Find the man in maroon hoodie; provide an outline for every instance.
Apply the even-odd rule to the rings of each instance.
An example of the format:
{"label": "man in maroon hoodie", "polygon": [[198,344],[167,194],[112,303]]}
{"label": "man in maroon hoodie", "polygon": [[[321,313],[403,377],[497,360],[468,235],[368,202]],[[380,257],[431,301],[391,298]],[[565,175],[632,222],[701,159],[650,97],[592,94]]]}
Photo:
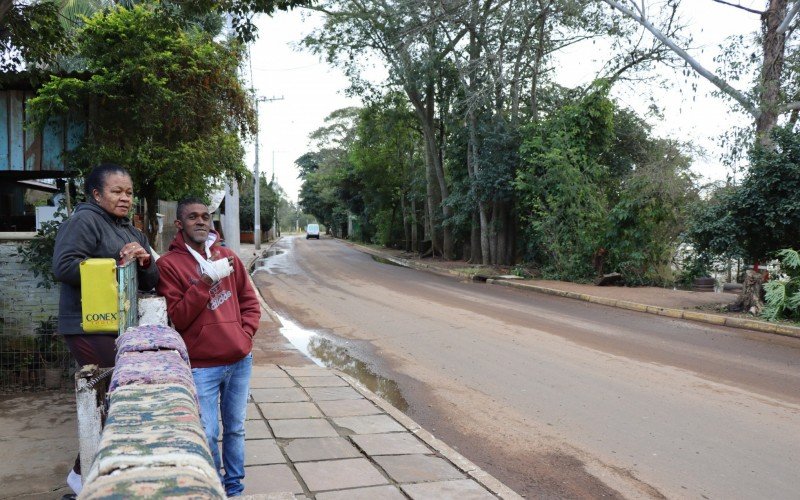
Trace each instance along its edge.
{"label": "man in maroon hoodie", "polygon": [[[200,199],[184,199],[178,204],[175,224],[179,231],[169,247],[169,252],[156,261],[160,275],[157,291],[166,298],[169,317],[186,343],[200,402],[201,421],[218,471],[224,465],[225,474],[220,476],[228,496],[239,496],[244,488],[244,427],[252,362],[252,340],[260,320],[260,305],[241,260],[230,250],[219,245],[218,235],[211,229],[211,218],[207,207]],[[221,410],[223,433],[221,461],[217,442],[219,431],[217,409]]]}

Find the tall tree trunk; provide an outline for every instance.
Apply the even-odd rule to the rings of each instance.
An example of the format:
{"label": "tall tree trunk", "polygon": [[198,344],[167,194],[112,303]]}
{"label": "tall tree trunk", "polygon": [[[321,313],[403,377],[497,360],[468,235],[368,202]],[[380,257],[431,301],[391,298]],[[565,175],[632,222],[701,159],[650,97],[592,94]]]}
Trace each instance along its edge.
{"label": "tall tree trunk", "polygon": [[449,231],[443,228],[443,238],[439,238],[435,226],[437,218],[435,214],[441,206],[445,217],[450,217],[449,208],[443,207],[441,202],[447,195],[447,190],[441,165],[435,126],[433,90],[432,84],[429,84],[424,101],[415,87],[405,86],[406,93],[410,100],[420,124],[425,148],[426,172],[426,211],[428,218],[428,226],[434,251],[444,255],[448,242],[452,253],[452,242],[449,236]]}
{"label": "tall tree trunk", "polygon": [[472,109],[468,113],[468,121],[469,135],[467,155],[467,165],[468,175],[471,181],[475,195],[478,199],[478,230],[480,245],[480,255],[482,265],[489,265],[492,254],[490,249],[489,232],[489,215],[487,211],[487,203],[482,200],[483,193],[479,184],[478,177],[479,164],[478,159],[479,150],[477,132],[477,120]]}
{"label": "tall tree trunk", "polygon": [[483,265],[490,265],[491,263],[492,255],[489,228],[490,228],[490,218],[486,207],[487,203],[479,200],[480,233],[481,247],[481,261]]}
{"label": "tall tree trunk", "polygon": [[778,33],[778,28],[785,17],[787,12],[787,0],[770,0],[768,8],[761,16],[763,44],[763,64],[761,72],[760,105],[760,113],[756,119],[756,135],[759,142],[765,146],[771,146],[770,133],[776,124],[779,112],[778,108],[781,91],[781,76],[784,64],[785,38],[785,33]]}
{"label": "tall tree trunk", "polygon": [[404,251],[410,251],[410,217],[408,211],[407,203],[405,194],[401,194],[400,199],[402,216],[403,226],[403,247]]}
{"label": "tall tree trunk", "polygon": [[478,209],[474,209],[472,212],[472,219],[470,235],[470,257],[469,262],[472,264],[477,264],[482,261],[482,257],[480,245],[481,245],[480,218]]}
{"label": "tall tree trunk", "polygon": [[145,203],[145,215],[144,219],[145,223],[145,234],[147,237],[148,241],[153,248],[157,247],[156,240],[158,233],[158,220],[157,216],[158,204],[158,196],[155,188],[151,183],[146,183],[143,187]]}
{"label": "tall tree trunk", "polygon": [[[428,85],[427,92],[426,101],[428,128],[431,132],[429,139],[430,143],[430,151],[433,169],[438,183],[440,197],[439,204],[444,221],[452,216],[452,211],[450,207],[441,203],[449,197],[449,190],[447,184],[442,161],[441,148],[436,136],[435,117],[435,99],[434,84],[431,80]],[[454,251],[454,243],[451,230],[445,226],[442,226],[442,256],[445,260],[449,260],[453,258]]]}
{"label": "tall tree trunk", "polygon": [[538,85],[544,58],[545,42],[546,44],[545,33],[546,22],[549,10],[549,4],[546,9],[540,13],[538,27],[537,39],[535,53],[533,68],[533,73],[531,79],[531,118],[534,123],[538,121],[539,110],[538,95]]}
{"label": "tall tree trunk", "polygon": [[498,228],[496,232],[497,264],[504,265],[509,264],[507,257],[507,251],[506,247],[507,241],[507,233],[509,229],[507,215],[508,209],[508,205],[506,202],[498,203],[498,213],[496,217],[496,224]]}
{"label": "tall tree trunk", "polygon": [[411,251],[415,252],[419,252],[418,235],[418,223],[416,202],[416,198],[412,196],[411,201]]}
{"label": "tall tree trunk", "polygon": [[519,224],[517,213],[514,207],[515,202],[511,201],[507,216],[507,225],[508,229],[506,232],[507,243],[506,244],[506,262],[510,265],[516,264],[518,253],[516,245],[517,241],[517,235]]}
{"label": "tall tree trunk", "polygon": [[491,202],[492,210],[492,214],[491,221],[489,226],[490,240],[491,264],[494,265],[498,265],[500,261],[498,250],[498,227],[500,224],[500,219],[499,202]]}

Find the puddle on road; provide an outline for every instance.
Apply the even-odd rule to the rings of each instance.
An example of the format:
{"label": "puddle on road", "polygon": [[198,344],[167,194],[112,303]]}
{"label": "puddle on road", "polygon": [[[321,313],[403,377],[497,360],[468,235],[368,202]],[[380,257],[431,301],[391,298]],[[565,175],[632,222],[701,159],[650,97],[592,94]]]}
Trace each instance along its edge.
{"label": "puddle on road", "polygon": [[393,261],[383,257],[374,255],[371,255],[371,258],[375,261],[380,263],[401,267],[405,267]]}
{"label": "puddle on road", "polygon": [[264,253],[262,257],[256,259],[254,266],[254,272],[260,270],[269,270],[272,263],[269,259],[272,257],[278,256],[286,253],[286,250],[280,249],[270,249]]}
{"label": "puddle on road", "polygon": [[338,344],[338,341],[303,327],[289,318],[276,313],[283,326],[280,331],[292,344],[296,348],[302,352],[320,366],[337,369],[347,374],[403,412],[407,410],[408,404],[403,397],[396,382],[379,376],[373,372],[366,363],[350,355],[347,347]]}

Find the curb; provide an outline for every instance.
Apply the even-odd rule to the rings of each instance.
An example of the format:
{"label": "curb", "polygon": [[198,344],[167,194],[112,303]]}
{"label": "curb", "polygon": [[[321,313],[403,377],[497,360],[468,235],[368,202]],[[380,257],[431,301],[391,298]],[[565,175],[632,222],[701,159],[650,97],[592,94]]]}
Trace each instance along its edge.
{"label": "curb", "polygon": [[[271,319],[275,323],[280,326],[283,326],[280,320],[272,309],[268,306],[259,289],[256,285],[252,276],[252,271],[251,269],[260,257],[256,255],[251,262],[246,265],[247,275],[251,286],[255,292],[262,309]],[[281,239],[281,236],[272,242],[266,247],[261,250],[262,254],[267,251]]]}
{"label": "curb", "polygon": [[245,268],[250,272],[252,267],[258,259],[263,257],[263,253],[267,251],[279,241],[283,238],[278,236],[278,238],[269,242],[265,242],[261,249],[257,250],[262,253],[262,256],[256,255],[248,262],[242,262],[245,264]]}
{"label": "curb", "polygon": [[485,488],[502,499],[521,499],[524,498],[501,482],[424,429],[409,417],[368,389],[358,381],[346,374],[336,369],[330,369],[345,380],[356,390],[416,436],[466,474]]}
{"label": "curb", "polygon": [[433,273],[438,275],[450,277],[468,277],[465,274],[448,270],[440,269],[431,265],[408,260],[383,254],[382,252],[362,245],[338,238],[335,239],[355,248],[360,251],[386,260],[400,266]]}
{"label": "curb", "polygon": [[612,299],[585,294],[553,289],[540,286],[495,279],[488,279],[487,283],[527,290],[584,301],[597,304],[640,312],[693,321],[702,323],[756,331],[800,338],[800,327],[789,326],[742,318],[736,318],[688,310],[655,306],[628,301]]}
{"label": "curb", "polygon": [[[596,304],[639,312],[663,316],[714,325],[762,332],[797,338],[800,338],[800,327],[784,325],[751,319],[730,317],[696,311],[656,306],[574,292],[543,287],[540,286],[493,278],[488,278],[486,283],[531,291],[588,302]],[[345,243],[371,255],[375,255],[401,266],[435,273],[440,275],[466,277],[463,273],[442,270],[426,264],[422,264],[399,258],[384,255],[379,251],[346,240]]]}

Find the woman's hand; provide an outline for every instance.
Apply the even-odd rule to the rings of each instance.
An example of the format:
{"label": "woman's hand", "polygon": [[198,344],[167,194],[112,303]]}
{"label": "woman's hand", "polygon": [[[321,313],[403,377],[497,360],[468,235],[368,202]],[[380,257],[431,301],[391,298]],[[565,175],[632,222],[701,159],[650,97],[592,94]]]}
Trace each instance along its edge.
{"label": "woman's hand", "polygon": [[147,267],[150,262],[150,255],[145,248],[143,248],[139,243],[133,242],[125,245],[120,252],[120,258],[123,264],[125,264],[133,260],[137,260],[140,267]]}

